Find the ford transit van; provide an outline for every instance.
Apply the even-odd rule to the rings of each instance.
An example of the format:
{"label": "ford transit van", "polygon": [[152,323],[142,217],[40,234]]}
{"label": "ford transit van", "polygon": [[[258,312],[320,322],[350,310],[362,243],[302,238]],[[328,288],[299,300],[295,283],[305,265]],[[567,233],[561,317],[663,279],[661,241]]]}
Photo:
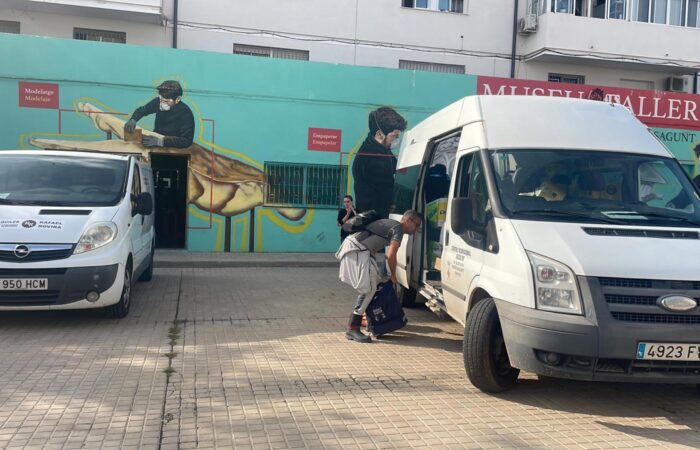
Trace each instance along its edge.
{"label": "ford transit van", "polygon": [[496,392],[514,387],[520,369],[546,376],[583,380],[635,382],[700,383],[700,199],[698,189],[664,145],[623,106],[595,101],[544,97],[472,96],[459,101],[434,114],[404,134],[398,162],[395,189],[395,214],[411,208],[424,214],[424,231],[404,238],[398,256],[399,295],[405,305],[413,303],[419,293],[434,312],[449,315],[464,326],[464,365],[470,381],[483,391]]}
{"label": "ford transit van", "polygon": [[128,314],[131,304],[131,290],[134,279],[151,280],[154,253],[153,180],[151,168],[136,157],[75,152],[27,151],[0,151],[0,310],[39,310],[103,308],[110,317],[121,318]]}

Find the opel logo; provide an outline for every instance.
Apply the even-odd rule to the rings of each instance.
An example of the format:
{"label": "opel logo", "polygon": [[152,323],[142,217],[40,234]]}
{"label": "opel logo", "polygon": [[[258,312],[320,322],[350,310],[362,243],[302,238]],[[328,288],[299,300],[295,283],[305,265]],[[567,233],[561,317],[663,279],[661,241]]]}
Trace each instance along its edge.
{"label": "opel logo", "polygon": [[697,301],[694,299],[686,296],[678,295],[668,295],[660,298],[658,302],[662,307],[670,311],[675,312],[686,312],[692,310],[697,307]]}
{"label": "opel logo", "polygon": [[22,259],[28,256],[31,252],[31,250],[25,245],[17,245],[14,250],[14,254],[18,259]]}

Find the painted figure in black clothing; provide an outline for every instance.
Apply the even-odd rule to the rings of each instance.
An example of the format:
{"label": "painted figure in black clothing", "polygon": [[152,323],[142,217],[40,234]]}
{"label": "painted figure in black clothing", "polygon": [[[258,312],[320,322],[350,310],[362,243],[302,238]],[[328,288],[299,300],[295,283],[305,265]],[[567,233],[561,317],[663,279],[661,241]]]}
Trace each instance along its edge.
{"label": "painted figure in black clothing", "polygon": [[352,171],[354,179],[356,207],[358,211],[375,210],[381,218],[388,218],[389,213],[393,198],[394,176],[397,161],[391,150],[399,143],[400,133],[406,129],[407,123],[405,119],[393,109],[389,107],[382,107],[370,113],[368,118],[369,134],[361,146],[353,162]]}
{"label": "painted figure in black clothing", "polygon": [[162,135],[165,137],[143,136],[142,144],[147,147],[165,147],[186,148],[192,145],[195,127],[193,114],[190,108],[180,100],[184,92],[179,82],[172,80],[166,80],[157,87],[159,95],[148,103],[136,109],[123,128],[129,133],[133,132],[136,127],[136,123],[144,116],[156,113],[154,132]]}
{"label": "painted figure in black clothing", "polygon": [[356,213],[353,203],[353,196],[348,195],[343,198],[343,208],[338,209],[337,220],[338,226],[341,227],[340,234],[341,240],[341,244],[344,240],[350,233],[342,229],[342,225],[357,214]]}

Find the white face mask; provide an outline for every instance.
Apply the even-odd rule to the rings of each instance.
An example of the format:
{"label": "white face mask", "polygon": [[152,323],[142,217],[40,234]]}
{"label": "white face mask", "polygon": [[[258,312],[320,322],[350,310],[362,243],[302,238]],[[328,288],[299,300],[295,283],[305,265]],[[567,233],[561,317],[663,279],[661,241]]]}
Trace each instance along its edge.
{"label": "white face mask", "polygon": [[170,104],[166,102],[160,102],[160,110],[163,111],[169,111],[171,108]]}
{"label": "white face mask", "polygon": [[400,144],[400,139],[396,138],[390,145],[390,148],[392,151],[398,149]]}

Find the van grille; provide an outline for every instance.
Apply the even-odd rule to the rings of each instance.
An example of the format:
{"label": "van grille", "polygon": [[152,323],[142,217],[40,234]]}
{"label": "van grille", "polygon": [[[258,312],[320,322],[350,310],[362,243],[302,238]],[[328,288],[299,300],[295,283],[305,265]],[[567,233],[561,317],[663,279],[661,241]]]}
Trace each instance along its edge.
{"label": "van grille", "polygon": [[604,298],[607,308],[613,319],[624,322],[669,324],[682,325],[693,325],[700,324],[700,307],[686,312],[671,312],[659,305],[658,300],[665,296],[676,294],[693,298],[700,303],[700,281],[691,281],[620,278],[601,277],[597,279],[600,291]]}
{"label": "van grille", "polygon": [[611,278],[599,278],[599,282],[601,286],[618,287],[641,288],[651,288],[652,284],[651,280],[637,279]]}
{"label": "van grille", "polygon": [[23,246],[30,250],[27,255],[22,257],[18,256],[15,250],[18,244],[0,244],[0,262],[26,263],[46,261],[57,260],[68,258],[72,253],[73,249],[73,245],[67,244],[27,244]]}
{"label": "van grille", "polygon": [[60,291],[56,290],[49,290],[45,291],[0,291],[0,305],[7,306],[24,306],[41,305],[54,304],[59,299]]}
{"label": "van grille", "polygon": [[620,304],[643,305],[655,305],[658,297],[642,296],[618,295],[610,294],[606,294],[605,297],[607,303],[612,304]]}
{"label": "van grille", "polygon": [[642,360],[634,360],[631,364],[631,371],[634,372],[659,373],[666,373],[676,375],[696,375],[700,374],[700,362],[688,361],[658,361],[654,360],[650,361]]}
{"label": "van grille", "polygon": [[661,314],[632,313],[620,312],[611,312],[612,315],[616,320],[630,322],[653,323],[678,324],[700,324],[700,316],[696,315]]}

